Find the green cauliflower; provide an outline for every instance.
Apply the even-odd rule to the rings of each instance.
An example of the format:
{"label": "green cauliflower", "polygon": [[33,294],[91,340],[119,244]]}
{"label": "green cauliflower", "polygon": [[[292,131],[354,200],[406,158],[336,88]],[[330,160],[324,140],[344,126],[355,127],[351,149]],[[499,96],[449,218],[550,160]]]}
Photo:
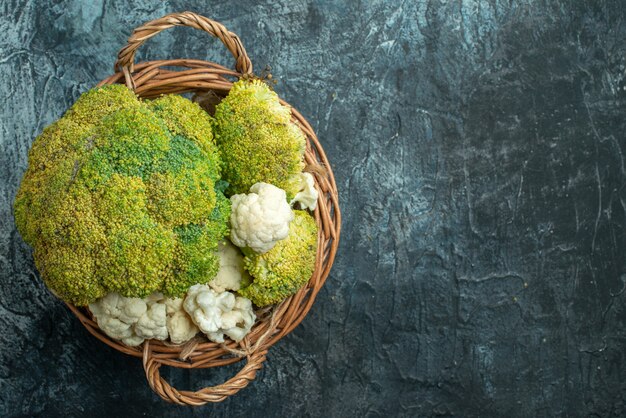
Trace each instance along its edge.
{"label": "green cauliflower", "polygon": [[229,201],[223,194],[226,185],[220,180],[220,162],[212,131],[212,120],[199,106],[180,96],[165,96],[150,102],[141,101],[124,85],[111,85],[87,91],[61,119],[46,128],[34,142],[29,154],[29,164],[14,202],[16,224],[25,241],[33,247],[35,263],[46,285],[61,298],[78,306],[86,305],[111,292],[117,292],[126,297],[143,298],[154,292],[162,292],[171,297],[181,296],[192,284],[209,282],[219,270],[218,243],[228,232]]}
{"label": "green cauliflower", "polygon": [[314,270],[317,251],[318,229],[316,222],[306,211],[296,210],[294,219],[290,224],[288,237],[280,241],[270,250],[263,254],[257,254],[247,250],[244,260],[244,266],[253,278],[252,284],[243,284],[238,293],[249,299],[256,305],[261,307],[279,302],[295,293],[310,280]]}
{"label": "green cauliflower", "polygon": [[269,183],[286,191],[289,199],[293,198],[300,189],[300,174],[305,166],[303,161],[306,143],[304,135],[297,125],[291,122],[291,109],[280,104],[278,96],[266,84],[259,80],[242,80],[234,84],[227,97],[216,106],[215,117],[215,135],[223,166],[223,177],[230,185],[227,191],[228,195],[247,193],[251,186],[260,182]]}

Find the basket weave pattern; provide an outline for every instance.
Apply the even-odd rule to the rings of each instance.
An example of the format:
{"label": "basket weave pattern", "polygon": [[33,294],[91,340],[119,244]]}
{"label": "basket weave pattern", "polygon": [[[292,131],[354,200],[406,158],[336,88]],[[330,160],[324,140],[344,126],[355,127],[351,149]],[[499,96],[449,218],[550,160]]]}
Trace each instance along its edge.
{"label": "basket weave pattern", "polygon": [[[183,405],[201,405],[211,402],[220,402],[247,386],[254,378],[265,360],[268,349],[297,326],[307,314],[330,271],[338,247],[341,219],[338,201],[338,195],[333,173],[325,154],[312,128],[299,112],[292,108],[293,119],[299,126],[307,138],[305,161],[308,166],[322,165],[326,170],[313,173],[319,196],[316,209],[313,214],[320,229],[315,269],[309,283],[294,295],[276,306],[257,311],[257,321],[248,335],[239,343],[229,341],[221,345],[198,337],[182,345],[174,345],[165,341],[150,340],[137,347],[130,347],[110,338],[100,330],[88,309],[68,305],[88,331],[100,340],[115,349],[136,357],[142,358],[147,380],[154,391],[165,400]],[[226,96],[235,79],[252,77],[252,64],[239,38],[219,23],[191,12],[184,12],[165,16],[147,23],[134,30],[125,47],[120,50],[115,66],[115,73],[98,84],[124,83],[141,98],[152,98],[165,94],[196,93],[213,92],[220,96]],[[202,30],[219,39],[234,56],[236,72],[209,61],[182,59],[153,61],[134,64],[134,53],[145,41],[160,32],[174,26],[187,26]],[[160,375],[161,365],[191,369],[216,367],[234,363],[246,358],[246,364],[238,373],[223,384],[194,391],[178,390],[169,385]],[[184,69],[176,71],[164,68],[179,67]]]}

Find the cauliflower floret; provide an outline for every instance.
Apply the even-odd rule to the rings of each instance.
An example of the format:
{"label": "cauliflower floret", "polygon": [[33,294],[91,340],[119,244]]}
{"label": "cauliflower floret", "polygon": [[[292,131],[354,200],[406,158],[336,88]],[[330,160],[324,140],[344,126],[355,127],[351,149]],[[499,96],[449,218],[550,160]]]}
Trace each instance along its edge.
{"label": "cauliflower floret", "polygon": [[256,316],[253,310],[251,300],[241,297],[237,297],[232,311],[222,314],[222,329],[215,333],[209,333],[209,337],[212,341],[219,342],[223,342],[224,338],[221,332],[237,342],[241,341],[250,330],[256,320]]}
{"label": "cauliflower floret", "polygon": [[151,299],[127,298],[113,292],[90,304],[89,307],[101,329],[112,338],[120,340],[131,347],[141,344],[145,339],[153,338],[161,340],[166,339],[168,335],[166,327],[166,313],[165,306]]}
{"label": "cauliflower floret", "polygon": [[212,289],[219,293],[229,290],[237,291],[241,286],[242,280],[246,282],[250,282],[250,276],[244,268],[244,260],[243,255],[237,247],[233,245],[230,241],[226,240],[219,243],[218,252],[220,259],[220,268],[216,276],[212,281],[208,283]]}
{"label": "cauliflower floret", "polygon": [[183,308],[183,298],[175,298],[173,299],[167,299],[165,302],[167,313],[167,328],[171,342],[176,344],[180,344],[189,340],[195,336],[199,331],[198,327],[193,322]]}
{"label": "cauliflower floret", "polygon": [[184,301],[183,306],[194,322],[207,336],[210,340],[219,343],[224,342],[224,335],[228,336],[236,342],[240,341],[250,330],[256,318],[250,301],[242,297],[237,297],[229,292],[218,293],[205,285],[195,285],[190,288]]}
{"label": "cauliflower floret", "polygon": [[185,342],[194,337],[199,330],[184,310],[182,298],[167,298],[161,293],[154,293],[143,299],[123,297],[117,293],[110,293],[88,306],[92,312],[100,328],[110,337],[120,340],[130,346],[137,346],[147,339],[165,340],[169,337],[173,343],[178,344]]}
{"label": "cauliflower floret", "polygon": [[164,340],[168,338],[168,331],[166,325],[166,308],[164,304],[155,302],[155,303],[148,304],[148,309],[139,319],[135,325],[134,329],[137,336],[146,339],[151,339]]}
{"label": "cauliflower floret", "polygon": [[250,189],[250,194],[238,194],[231,197],[232,208],[230,220],[231,224],[231,241],[239,247],[251,249],[258,254],[262,254],[272,249],[277,242],[287,237],[289,233],[289,223],[294,219],[294,215],[289,204],[287,203],[285,191],[268,183],[256,183]]}
{"label": "cauliflower floret", "polygon": [[317,207],[318,192],[315,188],[313,175],[307,172],[300,174],[300,191],[296,194],[294,198],[291,202],[292,205],[297,202],[299,203],[302,209],[309,209],[313,211]]}

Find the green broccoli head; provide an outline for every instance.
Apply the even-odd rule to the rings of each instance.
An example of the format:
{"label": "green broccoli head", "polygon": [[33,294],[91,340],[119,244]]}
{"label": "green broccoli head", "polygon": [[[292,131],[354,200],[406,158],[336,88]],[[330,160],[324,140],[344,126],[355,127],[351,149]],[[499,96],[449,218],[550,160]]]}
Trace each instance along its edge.
{"label": "green broccoli head", "polygon": [[253,278],[252,283],[238,291],[240,295],[249,299],[256,305],[260,307],[279,302],[295,293],[310,280],[314,270],[317,250],[318,230],[315,220],[307,212],[296,210],[294,219],[290,224],[288,237],[280,241],[269,251],[263,254],[248,253],[244,259],[244,265]]}
{"label": "green broccoli head", "polygon": [[120,84],[94,89],[84,94],[62,118],[45,129],[34,142],[29,154],[29,164],[14,203],[16,224],[23,237],[33,248],[36,265],[47,285],[63,299],[76,305],[86,305],[114,290],[127,297],[143,297],[157,291],[173,296],[181,296],[192,284],[209,282],[219,269],[218,242],[228,233],[229,201],[224,195],[224,183],[220,180],[219,155],[212,134],[212,120],[199,106],[180,96],[165,96],[150,102],[140,101],[131,91]]}
{"label": "green broccoli head", "polygon": [[253,184],[260,182],[270,183],[286,191],[290,199],[299,191],[299,174],[304,168],[305,137],[299,127],[290,121],[291,109],[280,104],[278,96],[266,84],[259,80],[240,80],[234,84],[227,97],[216,107],[215,118],[215,134],[223,165],[223,177],[230,185],[227,191],[229,195],[247,192]]}

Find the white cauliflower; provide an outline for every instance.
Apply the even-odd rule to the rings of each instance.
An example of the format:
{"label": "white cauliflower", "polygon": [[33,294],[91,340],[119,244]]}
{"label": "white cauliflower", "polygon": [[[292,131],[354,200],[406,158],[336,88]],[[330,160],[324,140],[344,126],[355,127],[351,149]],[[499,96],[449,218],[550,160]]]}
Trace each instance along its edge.
{"label": "white cauliflower", "polygon": [[165,298],[162,293],[154,293],[144,299],[124,297],[115,292],[109,294],[93,303],[89,307],[101,329],[112,338],[120,340],[130,346],[137,346],[147,339],[165,340],[169,337],[172,342],[178,344],[189,340],[199,331],[182,307],[183,302],[182,298],[172,299]]}
{"label": "white cauliflower", "polygon": [[164,340],[168,338],[168,333],[166,325],[166,308],[164,304],[160,303],[147,304],[148,308],[146,313],[141,316],[135,325],[135,332],[137,336],[146,339],[151,339]]}
{"label": "white cauliflower", "polygon": [[183,298],[175,298],[173,299],[166,299],[165,304],[167,311],[167,329],[171,342],[178,344],[184,343],[194,337],[199,331],[198,327],[193,322],[189,316],[183,308]]}
{"label": "white cauliflower", "polygon": [[224,338],[221,332],[237,342],[241,341],[250,330],[256,320],[256,316],[252,307],[252,303],[250,300],[243,297],[236,297],[233,310],[222,315],[222,330],[216,333],[212,333],[208,336],[212,341],[223,342]]}
{"label": "white cauliflower", "polygon": [[250,278],[248,273],[244,268],[244,257],[240,250],[229,241],[225,240],[218,244],[218,252],[220,259],[220,266],[217,275],[212,281],[208,283],[212,289],[219,293],[229,290],[238,291],[241,286],[242,278],[249,282]]}
{"label": "white cauliflower", "polygon": [[89,307],[101,329],[112,338],[120,340],[130,346],[137,346],[147,339],[153,338],[163,340],[168,337],[166,325],[166,311],[165,306],[153,300],[134,298],[127,298],[113,292],[93,303]]}
{"label": "white cauliflower", "polygon": [[299,203],[302,209],[309,209],[313,211],[317,207],[318,192],[315,188],[313,175],[305,172],[300,174],[300,191],[296,194],[294,198],[291,202],[292,205],[297,202]]}
{"label": "white cauliflower", "polygon": [[235,194],[230,198],[232,205],[230,221],[231,225],[231,242],[241,248],[249,248],[258,254],[262,254],[272,249],[277,242],[287,237],[289,232],[289,224],[294,218],[294,214],[286,199],[286,192],[278,187],[265,183],[256,183],[250,189],[250,194]]}
{"label": "white cauliflower", "polygon": [[210,340],[219,343],[223,343],[225,334],[238,343],[251,329],[256,319],[250,300],[242,297],[235,297],[234,293],[226,292],[218,293],[205,285],[194,285],[188,291],[183,306],[193,321]]}

